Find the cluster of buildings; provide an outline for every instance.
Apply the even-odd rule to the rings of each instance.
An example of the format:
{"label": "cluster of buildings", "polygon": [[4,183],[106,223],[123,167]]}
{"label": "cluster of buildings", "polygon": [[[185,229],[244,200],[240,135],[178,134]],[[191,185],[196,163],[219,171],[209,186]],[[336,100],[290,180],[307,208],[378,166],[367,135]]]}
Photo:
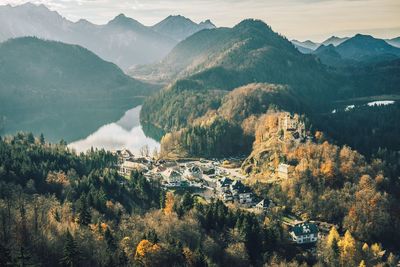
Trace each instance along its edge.
{"label": "cluster of buildings", "polygon": [[[167,161],[163,160],[155,161],[150,158],[144,157],[136,157],[128,150],[120,150],[115,152],[119,160],[119,173],[125,176],[129,176],[132,171],[139,171],[145,174],[148,179],[159,179],[166,188],[172,188],[189,186],[203,188],[208,187],[215,197],[227,202],[236,203],[242,207],[265,212],[276,205],[269,199],[257,199],[250,188],[242,183],[240,179],[232,179],[226,176],[219,179],[215,178],[216,175],[221,176],[221,171],[214,165],[209,162],[195,162],[179,163],[175,161]],[[291,239],[294,243],[301,244],[315,243],[318,239],[318,228],[315,223],[295,221],[295,223],[289,225],[290,228],[289,233]],[[280,179],[287,179],[292,171],[292,166],[282,163],[278,165],[277,174]],[[289,128],[293,126],[290,121],[285,122]]]}
{"label": "cluster of buildings", "polygon": [[227,177],[225,177],[218,180],[216,187],[217,193],[220,199],[226,202],[235,202],[241,205],[241,206],[251,208],[249,207],[255,208],[261,211],[265,211],[274,206],[271,200],[265,199],[261,199],[263,200],[256,199],[250,188],[246,186],[239,180],[233,180]]}

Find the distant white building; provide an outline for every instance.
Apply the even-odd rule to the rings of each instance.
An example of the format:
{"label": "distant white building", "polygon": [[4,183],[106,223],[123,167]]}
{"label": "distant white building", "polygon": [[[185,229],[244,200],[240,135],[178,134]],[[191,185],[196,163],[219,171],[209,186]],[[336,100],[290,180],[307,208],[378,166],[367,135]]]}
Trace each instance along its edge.
{"label": "distant white building", "polygon": [[231,192],[229,191],[225,191],[227,192],[222,193],[222,200],[226,202],[233,202],[234,200],[234,199]]}
{"label": "distant white building", "polygon": [[162,175],[165,181],[171,184],[180,184],[182,181],[182,176],[180,172],[176,170],[172,169],[167,169],[166,171],[162,173]]}
{"label": "distant white building", "polygon": [[239,202],[240,204],[244,204],[248,205],[252,204],[253,201],[252,194],[251,192],[241,192],[241,194],[240,192],[238,196],[239,198]]}
{"label": "distant white building", "polygon": [[293,226],[289,233],[291,237],[292,241],[296,242],[298,244],[315,243],[318,239],[318,228],[315,224],[311,223],[303,222],[304,223],[295,224],[297,225]]}
{"label": "distant white building", "polygon": [[146,166],[142,164],[130,161],[124,161],[120,166],[119,170],[119,174],[124,175],[130,175],[132,171],[146,172],[148,170],[147,166]]}
{"label": "distant white building", "polygon": [[290,175],[291,172],[293,171],[294,167],[290,165],[284,163],[280,163],[278,166],[277,172],[278,178],[283,179],[288,179]]}
{"label": "distant white building", "polygon": [[256,204],[255,208],[261,211],[263,211],[267,210],[273,206],[274,205],[271,200],[267,199],[264,199],[262,200],[258,203]]}

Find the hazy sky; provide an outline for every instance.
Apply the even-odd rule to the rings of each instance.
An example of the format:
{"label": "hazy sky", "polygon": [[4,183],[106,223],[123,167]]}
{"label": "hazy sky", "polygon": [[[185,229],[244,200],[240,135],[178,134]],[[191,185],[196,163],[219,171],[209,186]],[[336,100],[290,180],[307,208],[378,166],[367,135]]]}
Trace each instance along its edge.
{"label": "hazy sky", "polygon": [[[400,0],[33,0],[29,2],[44,4],[69,19],[74,21],[83,18],[98,24],[105,23],[120,13],[136,19],[146,25],[151,25],[170,15],[180,14],[199,22],[209,18],[218,26],[233,26],[245,18],[256,18],[264,20],[276,31],[286,36],[290,39],[294,38],[302,40],[309,39],[320,41],[332,35],[343,36],[353,35],[359,33],[371,34],[378,37],[385,38],[400,36]],[[27,2],[26,0],[0,0],[0,4],[10,4],[15,5]]]}

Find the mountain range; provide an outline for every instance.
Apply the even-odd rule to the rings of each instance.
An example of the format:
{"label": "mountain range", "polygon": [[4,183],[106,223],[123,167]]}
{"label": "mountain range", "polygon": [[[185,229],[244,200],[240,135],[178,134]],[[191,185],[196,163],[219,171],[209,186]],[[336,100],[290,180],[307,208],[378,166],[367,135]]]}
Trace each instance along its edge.
{"label": "mountain range", "polygon": [[[165,130],[178,129],[206,114],[208,110],[217,109],[223,96],[236,88],[253,83],[283,84],[288,86],[288,94],[293,95],[300,101],[306,102],[314,107],[324,103],[323,99],[328,97],[334,92],[329,90],[335,82],[329,75],[324,66],[312,55],[305,55],[299,52],[287,39],[272,31],[270,27],[260,20],[247,19],[232,28],[220,28],[196,33],[177,45],[165,59],[158,64],[137,70],[140,77],[157,77],[169,85],[162,91],[148,98],[143,105],[141,116],[142,122],[150,122]],[[295,107],[287,105],[285,109],[292,109]]]}
{"label": "mountain range", "polygon": [[144,97],[155,91],[157,87],[137,81],[126,75],[115,65],[103,60],[88,50],[76,45],[70,45],[58,42],[41,40],[34,37],[23,37],[15,39],[11,39],[0,44],[0,120],[2,124],[2,134],[10,134],[20,131],[29,131],[37,134],[44,133],[51,142],[64,138],[67,142],[83,138],[102,125],[118,119],[129,109],[142,103]]}
{"label": "mountain range", "polygon": [[170,16],[161,22],[153,26],[145,26],[137,21],[122,14],[119,15],[105,25],[95,25],[86,20],[80,20],[76,22],[70,21],[63,17],[55,11],[50,11],[45,5],[36,5],[29,3],[14,7],[9,5],[0,6],[0,42],[12,38],[28,36],[35,36],[43,39],[60,41],[66,43],[80,45],[92,51],[105,60],[110,61],[125,69],[138,64],[147,64],[159,61],[181,40],[196,32],[201,30],[215,27],[209,20],[198,24],[188,19],[181,16]]}
{"label": "mountain range", "polygon": [[[340,37],[332,36],[327,39],[321,43],[311,41],[311,40],[302,41],[294,40],[291,41],[296,47],[300,52],[305,53],[307,54],[317,50],[320,46],[327,46],[332,45],[336,47],[348,40],[362,34],[358,34],[353,37]],[[383,40],[390,45],[396,47],[400,47],[400,37],[396,37],[398,38],[388,39],[381,39]]]}
{"label": "mountain range", "polygon": [[320,58],[323,63],[334,66],[354,64],[356,62],[363,62],[367,63],[372,62],[380,62],[398,58],[400,57],[400,49],[389,44],[384,40],[375,38],[369,35],[364,35],[358,34],[353,37],[343,42],[336,47],[332,44],[326,46],[322,44],[313,54]]}

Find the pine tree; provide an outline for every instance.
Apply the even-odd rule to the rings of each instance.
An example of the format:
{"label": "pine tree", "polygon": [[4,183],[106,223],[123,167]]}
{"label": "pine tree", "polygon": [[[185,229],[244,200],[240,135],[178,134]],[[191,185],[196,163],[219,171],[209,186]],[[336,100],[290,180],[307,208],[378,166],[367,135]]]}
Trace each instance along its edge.
{"label": "pine tree", "polygon": [[74,239],[70,232],[69,233],[69,229],[66,234],[65,241],[65,243],[63,253],[63,257],[61,258],[61,262],[63,265],[71,267],[78,266],[80,257],[78,248],[77,244]]}
{"label": "pine tree", "polygon": [[183,196],[181,203],[182,207],[185,212],[191,210],[193,208],[194,202],[193,198],[192,198],[191,194],[190,194],[186,192]]}
{"label": "pine tree", "polygon": [[161,190],[160,193],[160,208],[162,211],[165,207],[165,195],[164,191]]}
{"label": "pine tree", "polygon": [[30,253],[26,247],[24,246],[20,246],[19,254],[17,257],[17,266],[25,267],[26,266],[32,266],[35,264],[32,264],[32,258]]}
{"label": "pine tree", "polygon": [[91,214],[88,206],[87,203],[85,194],[82,194],[79,200],[78,201],[77,209],[78,215],[78,221],[81,225],[85,225],[86,227],[91,221]]}
{"label": "pine tree", "polygon": [[28,144],[34,144],[35,143],[35,139],[32,133],[29,133],[27,136],[27,140]]}
{"label": "pine tree", "polygon": [[112,252],[114,252],[117,248],[114,237],[113,236],[109,228],[107,226],[107,228],[104,234],[104,237],[107,243],[108,249]]}
{"label": "pine tree", "polygon": [[0,242],[0,267],[3,267],[12,266],[12,260],[10,251],[7,247],[3,246]]}
{"label": "pine tree", "polygon": [[45,143],[45,139],[43,133],[41,133],[39,139],[41,145],[44,145]]}

